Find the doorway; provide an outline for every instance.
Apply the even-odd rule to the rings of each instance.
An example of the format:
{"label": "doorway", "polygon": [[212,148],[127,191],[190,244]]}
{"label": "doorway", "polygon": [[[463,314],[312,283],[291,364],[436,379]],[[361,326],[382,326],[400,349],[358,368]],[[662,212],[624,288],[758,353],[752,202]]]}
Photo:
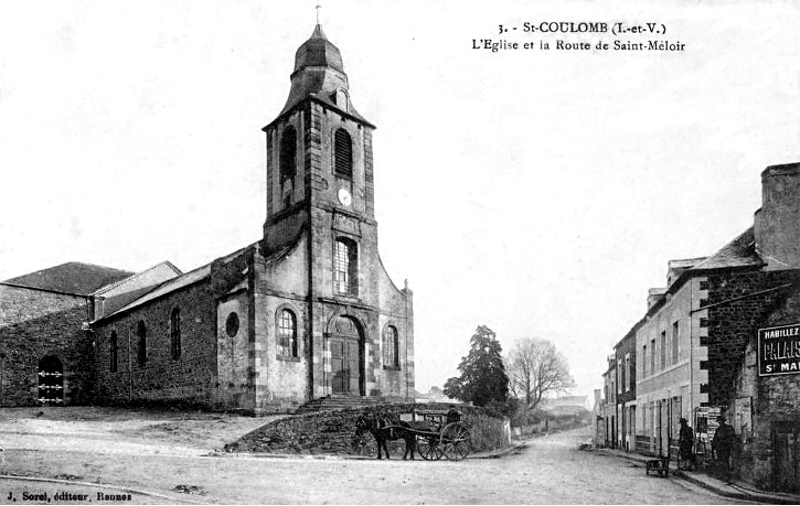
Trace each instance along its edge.
{"label": "doorway", "polygon": [[39,395],[38,400],[44,404],[59,405],[63,405],[64,401],[64,390],[63,385],[64,381],[63,368],[62,362],[56,356],[45,356],[39,361],[38,372],[38,389]]}
{"label": "doorway", "polygon": [[336,395],[364,396],[363,335],[360,326],[355,319],[345,316],[338,316],[329,337],[329,343],[331,370],[331,393]]}
{"label": "doorway", "polygon": [[774,446],[774,471],[775,489],[784,492],[800,492],[800,423],[793,421],[773,422]]}

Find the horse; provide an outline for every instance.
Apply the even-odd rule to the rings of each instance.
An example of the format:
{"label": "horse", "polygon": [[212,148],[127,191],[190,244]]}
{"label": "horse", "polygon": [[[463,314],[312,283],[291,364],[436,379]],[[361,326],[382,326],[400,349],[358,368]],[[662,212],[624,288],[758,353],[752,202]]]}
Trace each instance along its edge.
{"label": "horse", "polygon": [[386,442],[403,439],[405,443],[405,452],[403,458],[405,461],[409,456],[413,461],[416,448],[416,434],[411,430],[411,426],[406,422],[398,420],[394,422],[385,417],[367,417],[361,414],[356,423],[356,435],[360,437],[365,432],[370,432],[376,441],[378,449],[378,461],[382,458],[382,448],[386,455],[386,460],[390,459],[389,453]]}

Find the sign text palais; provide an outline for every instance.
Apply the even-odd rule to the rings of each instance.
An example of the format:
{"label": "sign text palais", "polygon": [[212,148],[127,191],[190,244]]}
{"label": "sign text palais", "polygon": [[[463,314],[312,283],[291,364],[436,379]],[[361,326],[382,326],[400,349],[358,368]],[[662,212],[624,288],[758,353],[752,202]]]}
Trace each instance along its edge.
{"label": "sign text palais", "polygon": [[795,374],[800,373],[800,324],[795,324],[768,328],[758,330],[758,367],[760,376],[766,376],[784,374]]}

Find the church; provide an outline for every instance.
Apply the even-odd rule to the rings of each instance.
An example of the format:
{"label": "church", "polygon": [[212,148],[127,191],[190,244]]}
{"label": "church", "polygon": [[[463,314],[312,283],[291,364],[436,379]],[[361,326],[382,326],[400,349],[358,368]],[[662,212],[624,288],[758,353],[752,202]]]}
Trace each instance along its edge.
{"label": "church", "polygon": [[149,403],[178,404],[254,414],[290,412],[303,408],[414,400],[413,294],[406,283],[401,289],[389,277],[379,256],[374,208],[373,125],[356,110],[351,99],[341,54],[317,24],[310,38],[297,49],[288,98],[277,117],[262,129],[266,137],[266,216],[262,239],[186,273],[166,261],[138,273],[72,262],[0,282],[0,406]]}

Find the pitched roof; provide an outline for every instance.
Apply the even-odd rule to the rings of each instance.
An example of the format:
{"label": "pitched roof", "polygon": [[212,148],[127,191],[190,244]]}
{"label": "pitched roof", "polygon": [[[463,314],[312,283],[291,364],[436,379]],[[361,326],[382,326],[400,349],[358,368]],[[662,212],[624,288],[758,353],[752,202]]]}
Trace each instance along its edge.
{"label": "pitched roof", "polygon": [[161,267],[171,270],[178,276],[184,273],[170,261],[163,261],[149,268],[122,279],[116,282],[106,285],[95,291],[92,295],[102,295],[109,291],[110,291],[135,281],[139,278]]}
{"label": "pitched roof", "polygon": [[16,277],[4,281],[5,284],[51,291],[83,295],[88,295],[104,286],[117,282],[134,274],[133,272],[101,266],[77,262],[69,262],[57,266]]}
{"label": "pitched roof", "polygon": [[752,226],[722,248],[705,260],[694,266],[692,270],[698,270],[737,267],[756,266],[762,265],[764,263],[755,251],[755,245],[754,228]]}
{"label": "pitched roof", "polygon": [[144,304],[152,300],[190,285],[200,281],[208,277],[211,270],[211,264],[207,264],[199,268],[165,282],[145,294],[132,302],[122,307],[106,317],[115,315]]}
{"label": "pitched roof", "polygon": [[[140,293],[141,296],[101,318],[103,320],[117,315],[145,304],[148,302],[204,280],[210,277],[211,272],[211,268],[213,261],[198,268],[168,280],[156,286],[151,290],[144,293]],[[256,247],[258,243],[242,248],[215,260],[225,262],[229,261],[247,249],[252,247]],[[266,260],[271,262],[270,258],[277,260],[274,254]],[[283,252],[282,248],[279,252]]]}

